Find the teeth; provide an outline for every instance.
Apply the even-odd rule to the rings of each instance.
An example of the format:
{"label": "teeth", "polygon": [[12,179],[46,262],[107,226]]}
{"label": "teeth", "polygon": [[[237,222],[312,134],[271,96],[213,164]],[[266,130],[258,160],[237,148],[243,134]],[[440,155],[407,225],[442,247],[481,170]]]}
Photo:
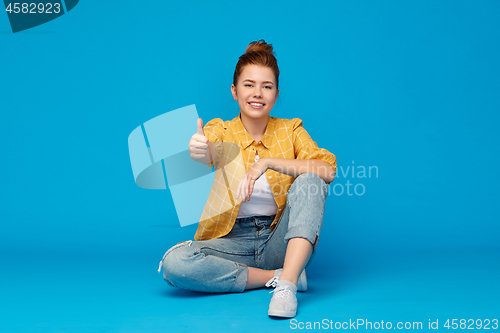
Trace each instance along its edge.
{"label": "teeth", "polygon": [[256,106],[263,106],[263,104],[257,103],[250,103],[251,105]]}

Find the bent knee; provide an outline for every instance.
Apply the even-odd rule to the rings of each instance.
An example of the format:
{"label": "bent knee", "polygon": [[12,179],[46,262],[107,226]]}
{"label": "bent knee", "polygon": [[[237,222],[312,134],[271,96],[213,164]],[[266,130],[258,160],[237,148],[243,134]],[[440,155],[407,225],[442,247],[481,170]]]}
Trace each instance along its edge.
{"label": "bent knee", "polygon": [[328,193],[328,189],[325,181],[316,174],[314,173],[305,173],[298,176],[295,180],[290,188],[289,193],[308,197],[311,196],[315,196],[326,197]]}
{"label": "bent knee", "polygon": [[297,176],[294,182],[294,183],[298,181],[301,182],[324,184],[326,185],[326,182],[320,177],[317,174],[313,173],[304,173],[298,176]]}
{"label": "bent knee", "polygon": [[163,278],[170,286],[178,287],[184,279],[185,279],[189,276],[194,264],[195,264],[193,258],[199,253],[194,246],[190,246],[192,242],[183,242],[176,245],[167,252],[162,259],[163,267]]}

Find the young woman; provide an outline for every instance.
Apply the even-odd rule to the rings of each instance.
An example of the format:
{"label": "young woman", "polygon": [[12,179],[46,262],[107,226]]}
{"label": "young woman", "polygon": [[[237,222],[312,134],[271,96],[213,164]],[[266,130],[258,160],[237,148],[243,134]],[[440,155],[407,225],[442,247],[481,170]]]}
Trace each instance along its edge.
{"label": "young woman", "polygon": [[[220,214],[202,217],[193,241],[181,242],[168,250],[162,260],[164,281],[175,287],[204,292],[242,292],[248,289],[270,286],[275,287],[267,315],[282,317],[295,317],[297,309],[296,291],[305,291],[307,287],[305,269],[314,255],[322,224],[328,184],[334,180],[336,169],[336,157],[327,150],[319,148],[302,126],[301,119],[281,119],[268,116],[278,97],[279,71],[272,47],[263,40],[249,44],[236,66],[231,91],[240,108],[239,116],[230,121],[215,119],[203,126],[202,119],[198,119],[198,130],[189,143],[190,155],[196,161],[212,166],[221,162],[228,150],[224,143],[235,145],[244,163],[244,169],[237,183],[234,195],[210,195],[207,207],[229,207],[220,210]],[[228,176],[223,169],[222,174],[229,192]],[[229,175],[229,181],[234,177],[234,173]]]}

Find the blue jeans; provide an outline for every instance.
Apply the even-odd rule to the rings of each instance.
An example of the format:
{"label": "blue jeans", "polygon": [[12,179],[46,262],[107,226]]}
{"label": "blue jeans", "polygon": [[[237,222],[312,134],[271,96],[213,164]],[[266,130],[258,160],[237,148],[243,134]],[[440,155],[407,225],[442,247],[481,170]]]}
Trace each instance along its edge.
{"label": "blue jeans", "polygon": [[284,262],[288,240],[296,237],[306,238],[313,246],[313,252],[306,266],[311,262],[314,256],[323,220],[327,190],[327,185],[320,177],[312,173],[308,173],[298,176],[288,191],[286,207],[276,227],[271,231],[270,226],[275,216],[259,216],[237,219],[230,233],[222,237],[203,241],[188,241],[179,243],[168,250],[162,258],[164,280],[172,286],[195,291],[215,293],[222,292],[241,292],[245,290],[248,277],[248,267],[254,267],[267,270],[282,268]]}

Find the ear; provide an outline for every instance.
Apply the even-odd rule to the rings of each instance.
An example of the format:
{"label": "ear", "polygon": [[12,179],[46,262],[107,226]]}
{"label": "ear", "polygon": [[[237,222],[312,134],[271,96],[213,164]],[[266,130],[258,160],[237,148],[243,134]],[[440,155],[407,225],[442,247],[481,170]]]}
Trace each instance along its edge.
{"label": "ear", "polygon": [[235,101],[239,100],[238,99],[235,85],[233,84],[232,83],[231,90],[232,94]]}
{"label": "ear", "polygon": [[277,89],[275,98],[275,102],[273,103],[276,103],[279,93],[279,89]]}

